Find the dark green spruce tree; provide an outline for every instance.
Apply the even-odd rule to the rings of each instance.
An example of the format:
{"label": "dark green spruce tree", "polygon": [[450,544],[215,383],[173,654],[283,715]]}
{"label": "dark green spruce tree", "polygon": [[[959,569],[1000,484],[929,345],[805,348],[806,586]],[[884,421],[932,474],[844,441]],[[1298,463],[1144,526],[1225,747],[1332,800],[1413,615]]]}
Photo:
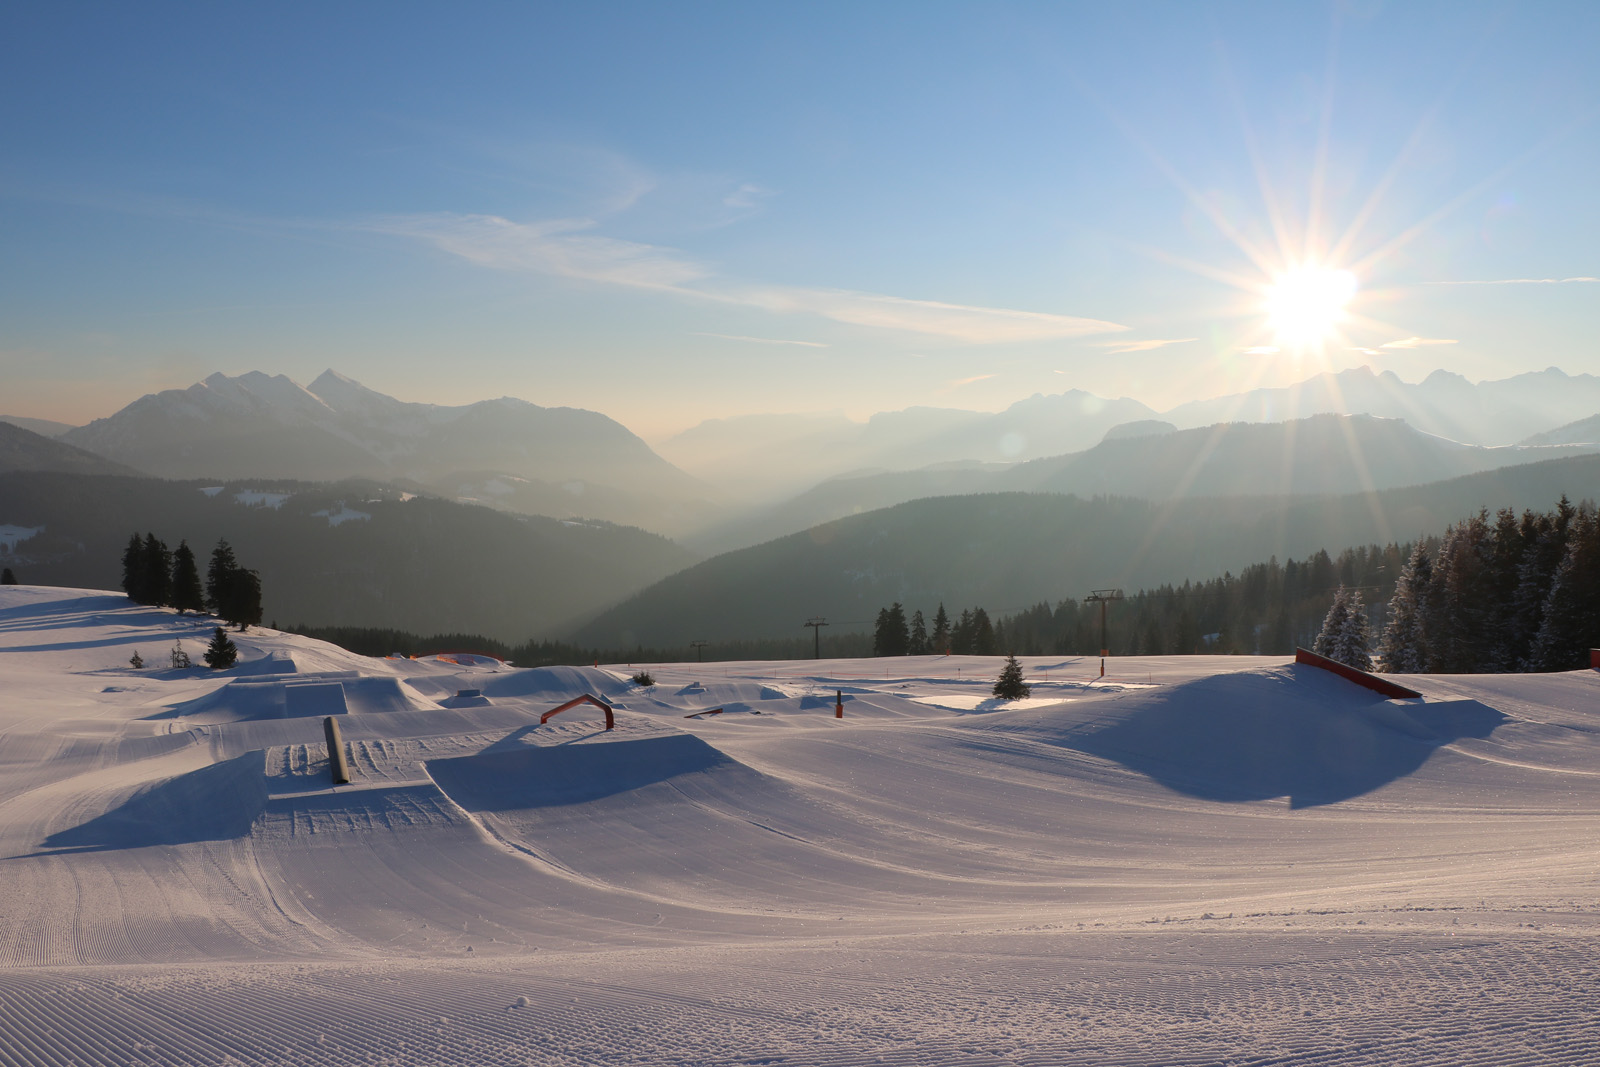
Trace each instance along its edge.
{"label": "dark green spruce tree", "polygon": [[219,626],[214,629],[213,637],[203,655],[204,662],[213,670],[225,670],[231,668],[237,662],[238,648],[228,637],[223,627]]}
{"label": "dark green spruce tree", "polygon": [[1031,687],[1026,684],[1021,667],[1014,655],[1008,655],[1006,661],[991,691],[996,698],[1009,701],[1027,698],[1031,693]]}
{"label": "dark green spruce tree", "polygon": [[170,605],[181,611],[204,611],[205,599],[195,557],[185,540],[181,540],[179,546],[173,550],[170,577]]}
{"label": "dark green spruce tree", "polygon": [[153,533],[147,533],[143,545],[143,562],[146,599],[141,602],[159,607],[171,604],[171,555],[165,543],[156,538]]}
{"label": "dark green spruce tree", "polygon": [[18,581],[10,567],[6,567],[0,570],[0,585],[17,585]]}

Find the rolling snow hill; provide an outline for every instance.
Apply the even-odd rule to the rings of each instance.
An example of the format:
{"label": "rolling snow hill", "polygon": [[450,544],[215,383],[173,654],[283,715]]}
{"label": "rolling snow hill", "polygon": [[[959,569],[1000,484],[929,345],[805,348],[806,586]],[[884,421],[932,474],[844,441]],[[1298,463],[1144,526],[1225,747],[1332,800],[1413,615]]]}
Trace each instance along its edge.
{"label": "rolling snow hill", "polygon": [[[174,640],[196,649],[209,624],[84,590],[0,588],[0,1052],[31,1064],[856,1063],[1311,1064],[1327,1067],[1588,1062],[1599,1043],[1591,842],[1600,828],[1600,674],[1407,678],[1427,699],[1392,702],[1326,673],[1278,661],[1203,656],[1115,662],[1104,680],[1084,660],[1030,659],[1033,698],[1008,707],[984,698],[998,663],[974,658],[662,665],[648,689],[616,667],[520,670],[478,660],[369,660],[266,629],[238,635],[242,666],[224,674],[164,664]],[[332,786],[321,716],[338,719],[351,782]],[[589,705],[541,723],[544,712],[584,690],[614,703],[615,730]]]}

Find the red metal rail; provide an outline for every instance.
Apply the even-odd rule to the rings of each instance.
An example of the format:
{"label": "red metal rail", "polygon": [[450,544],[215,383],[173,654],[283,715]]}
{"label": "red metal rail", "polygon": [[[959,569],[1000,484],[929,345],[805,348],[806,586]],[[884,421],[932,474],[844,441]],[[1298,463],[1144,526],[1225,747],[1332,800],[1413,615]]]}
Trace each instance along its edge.
{"label": "red metal rail", "polygon": [[1329,671],[1355,683],[1391,698],[1408,699],[1421,699],[1423,695],[1416,691],[1320,655],[1303,648],[1297,648],[1295,662]]}
{"label": "red metal rail", "polygon": [[540,723],[543,724],[555,715],[584,703],[592,704],[602,709],[605,714],[605,729],[609,731],[614,728],[614,718],[611,706],[599,698],[589,694],[583,694],[541,715]]}

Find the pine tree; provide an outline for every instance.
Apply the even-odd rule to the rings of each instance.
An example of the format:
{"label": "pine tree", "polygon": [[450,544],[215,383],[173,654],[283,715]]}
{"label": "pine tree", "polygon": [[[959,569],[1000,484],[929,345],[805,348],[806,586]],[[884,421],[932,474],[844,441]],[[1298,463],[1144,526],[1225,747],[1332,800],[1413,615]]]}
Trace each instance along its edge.
{"label": "pine tree", "polygon": [[979,608],[973,610],[969,641],[970,653],[976,655],[996,655],[999,646],[992,623],[985,609]]}
{"label": "pine tree", "polygon": [[203,611],[205,606],[204,595],[194,555],[184,539],[172,553],[170,592],[170,605],[181,611]]}
{"label": "pine tree", "polygon": [[1349,597],[1345,625],[1339,640],[1339,661],[1359,670],[1370,672],[1373,668],[1370,652],[1369,624],[1365,606],[1358,590],[1352,590]]}
{"label": "pine tree", "polygon": [[146,603],[147,587],[146,577],[144,543],[140,536],[135,532],[130,538],[122,556],[122,587],[130,599],[136,603]]}
{"label": "pine tree", "polygon": [[880,610],[876,622],[874,640],[874,656],[896,656],[908,654],[909,637],[902,605],[896,601],[891,607]]}
{"label": "pine tree", "polygon": [[11,568],[6,567],[0,570],[0,585],[14,585],[19,584]]}
{"label": "pine tree", "polygon": [[1313,645],[1313,652],[1331,659],[1337,659],[1340,646],[1348,624],[1349,610],[1349,601],[1347,592],[1342,584],[1337,589],[1336,594]]}
{"label": "pine tree", "polygon": [[935,616],[933,631],[930,637],[932,653],[943,655],[948,654],[952,651],[952,637],[949,619],[944,606],[941,600]]}
{"label": "pine tree", "polygon": [[1380,641],[1379,668],[1382,672],[1412,674],[1421,673],[1427,670],[1427,643],[1424,625],[1432,575],[1432,566],[1424,545],[1419,542],[1401,571],[1389,606],[1387,623]]}
{"label": "pine tree", "polygon": [[1009,654],[999,676],[994,684],[992,692],[995,697],[1008,701],[1026,698],[1030,695],[1031,689],[1024,681],[1022,669],[1015,656]]}
{"label": "pine tree", "polygon": [[1591,506],[1586,503],[1578,508],[1568,527],[1566,552],[1557,570],[1544,606],[1542,624],[1529,652],[1529,667],[1541,671],[1562,671],[1583,667],[1586,649],[1600,646],[1600,522]]}
{"label": "pine tree", "polygon": [[219,613],[223,619],[236,624],[241,631],[260,623],[263,615],[260,580],[256,571],[237,567],[227,582],[227,601]]}
{"label": "pine tree", "polygon": [[171,600],[171,556],[164,542],[157,539],[153,533],[147,533],[143,546],[143,565],[146,597],[142,602],[154,606],[167,606]]}
{"label": "pine tree", "polygon": [[222,538],[213,551],[209,564],[205,591],[206,605],[214,614],[223,615],[223,607],[229,595],[229,582],[239,568],[231,546]]}
{"label": "pine tree", "polygon": [[909,630],[909,645],[908,652],[912,655],[926,655],[929,650],[929,640],[923,615],[919,608],[912,615]]}
{"label": "pine tree", "polygon": [[214,635],[203,656],[204,661],[212,670],[225,670],[232,667],[237,660],[238,650],[236,646],[228,637],[223,627],[219,626],[214,629]]}

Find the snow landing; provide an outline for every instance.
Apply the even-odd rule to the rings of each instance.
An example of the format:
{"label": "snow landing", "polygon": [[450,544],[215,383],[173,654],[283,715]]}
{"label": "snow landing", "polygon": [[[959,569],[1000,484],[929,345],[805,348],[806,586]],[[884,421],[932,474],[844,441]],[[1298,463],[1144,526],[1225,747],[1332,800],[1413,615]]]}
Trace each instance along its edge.
{"label": "snow landing", "polygon": [[[129,667],[135,649],[155,665],[177,639],[197,657],[214,620],[133,606],[113,594],[22,586],[0,588],[0,1062],[35,1064],[868,1064],[1592,1064],[1600,1053],[1594,851],[1600,825],[1600,674],[1407,678],[1428,700],[1398,703],[1286,660],[1219,657],[1119,660],[1025,658],[1031,701],[984,708],[1000,661],[973,657],[650,665],[656,686],[634,686],[635,665],[517,670],[487,658],[372,660],[263,628],[234,636],[243,661],[229,673]],[[342,729],[352,781],[331,785],[321,722],[331,713]],[[615,730],[587,705],[540,723],[542,713],[584,691],[614,703]]]}

